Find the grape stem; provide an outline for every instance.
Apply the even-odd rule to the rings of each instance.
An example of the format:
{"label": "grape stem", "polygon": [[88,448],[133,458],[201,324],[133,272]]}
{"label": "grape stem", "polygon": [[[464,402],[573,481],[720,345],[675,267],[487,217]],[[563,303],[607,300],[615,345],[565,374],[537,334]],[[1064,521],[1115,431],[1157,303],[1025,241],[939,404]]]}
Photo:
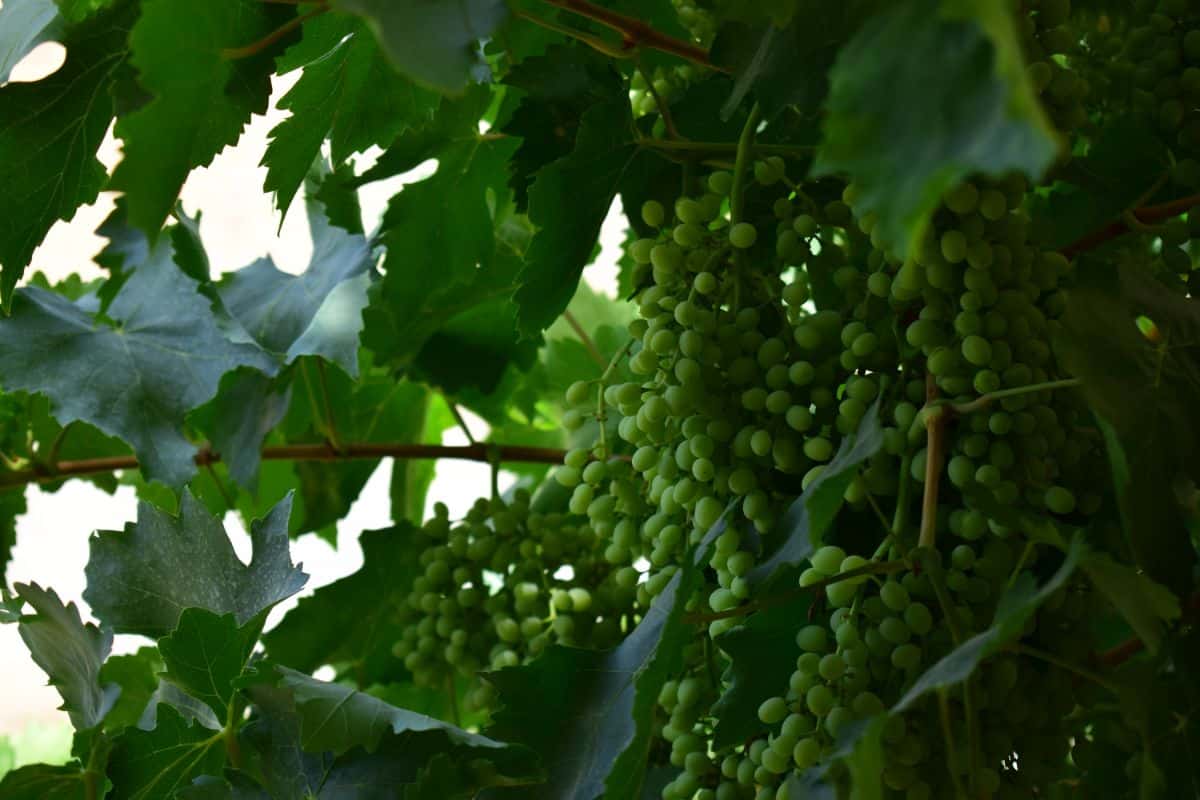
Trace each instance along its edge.
{"label": "grape stem", "polygon": [[669,105],[654,85],[653,76],[647,71],[640,58],[636,62],[636,67],[646,83],[647,90],[653,98],[663,122],[666,134],[670,140],[677,140],[681,138],[672,118]]}
{"label": "grape stem", "polygon": [[1090,681],[1106,689],[1114,694],[1118,694],[1118,687],[1110,681],[1097,673],[1063,659],[1051,653],[1020,643],[1016,643],[1010,649],[1015,653],[1033,658],[1058,667]]}
{"label": "grape stem", "polygon": [[951,718],[949,697],[946,689],[942,688],[937,690],[939,709],[939,716],[943,733],[946,756],[947,768],[952,780],[955,790],[955,796],[961,798],[969,796],[964,792],[956,767],[958,763],[956,752],[955,740]]}
{"label": "grape stem", "polygon": [[628,51],[643,47],[668,53],[711,69],[728,72],[725,68],[713,64],[706,50],[694,44],[662,33],[641,20],[612,10],[585,0],[545,0],[548,4],[589,19],[613,30],[620,34],[623,48]]}
{"label": "grape stem", "polygon": [[733,173],[733,178],[730,196],[731,210],[731,226],[736,225],[743,220],[745,182],[748,165],[754,146],[754,142],[761,116],[760,106],[756,103],[752,108],[741,132],[736,151]]}
{"label": "grape stem", "polygon": [[[319,443],[269,446],[262,449],[261,458],[267,461],[335,461],[389,458],[400,459],[456,459],[491,463],[495,452],[500,461],[551,464],[560,464],[566,451],[550,448],[497,445],[479,443],[457,446],[403,443],[344,443],[340,452],[325,442]],[[0,476],[0,492],[33,483],[50,483],[65,477],[108,473],[140,468],[136,456],[111,456],[88,459],[59,461],[48,468],[19,470]],[[203,447],[195,456],[196,465],[203,466],[221,461],[221,454]]]}
{"label": "grape stem", "polygon": [[[1160,204],[1140,207],[1128,212],[1132,219],[1141,224],[1152,224],[1161,222],[1186,212],[1200,203],[1200,194],[1196,194]],[[1061,254],[1069,258],[1093,249],[1130,231],[1128,222],[1123,215],[1121,219],[1114,221],[1102,228],[1084,236],[1059,250]]]}
{"label": "grape stem", "polygon": [[220,55],[229,60],[236,60],[254,56],[260,53],[278,42],[309,19],[330,11],[328,4],[323,2],[317,8],[293,18],[259,40],[241,47],[223,49]]}
{"label": "grape stem", "polygon": [[463,433],[469,444],[473,445],[476,444],[476,440],[466,421],[457,405],[443,394],[443,399],[446,405],[458,426]]}
{"label": "grape stem", "polygon": [[925,475],[922,503],[922,515],[918,543],[919,547],[934,547],[936,538],[936,528],[940,481],[943,468],[947,415],[940,406],[933,406],[925,418],[925,425],[927,433]]}
{"label": "grape stem", "polygon": [[562,316],[564,320],[571,328],[578,338],[592,360],[598,364],[602,369],[606,367],[608,363],[594,342],[571,311],[564,311]]}
{"label": "grape stem", "polygon": [[532,24],[574,39],[609,57],[616,59],[625,59],[631,57],[629,52],[607,42],[600,37],[591,35],[565,25],[550,21],[524,11],[517,9],[512,12],[517,18],[526,20]]}
{"label": "grape stem", "polygon": [[987,408],[995,401],[1006,398],[1041,391],[1046,391],[1064,388],[1073,388],[1082,385],[1082,381],[1077,378],[1070,378],[999,390],[982,395],[974,400],[964,403],[945,403],[955,414],[964,415]]}
{"label": "grape stem", "polygon": [[801,594],[811,591],[821,591],[830,585],[856,577],[896,573],[909,568],[909,564],[904,559],[884,562],[875,562],[831,576],[803,587],[797,588],[734,608],[719,612],[686,614],[682,619],[686,622],[694,624],[706,623],[718,620],[748,615],[756,611],[779,606],[789,602]]}

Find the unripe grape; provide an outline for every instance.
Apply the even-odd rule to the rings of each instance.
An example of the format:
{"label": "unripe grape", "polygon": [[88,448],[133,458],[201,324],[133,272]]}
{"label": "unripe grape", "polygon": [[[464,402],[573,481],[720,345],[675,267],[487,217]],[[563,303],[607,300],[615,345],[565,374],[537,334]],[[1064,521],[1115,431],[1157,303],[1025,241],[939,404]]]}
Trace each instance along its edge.
{"label": "unripe grape", "polygon": [[753,246],[757,239],[757,231],[752,224],[745,222],[739,222],[731,227],[729,233],[729,241],[735,248],[742,249],[747,249]]}
{"label": "unripe grape", "polygon": [[649,200],[642,204],[641,213],[642,219],[648,226],[657,228],[662,226],[666,218],[666,213],[661,203],[654,200]]}
{"label": "unripe grape", "polygon": [[1069,514],[1074,510],[1076,502],[1073,493],[1064,487],[1060,486],[1053,486],[1045,491],[1044,500],[1047,508],[1054,513],[1059,514]]}

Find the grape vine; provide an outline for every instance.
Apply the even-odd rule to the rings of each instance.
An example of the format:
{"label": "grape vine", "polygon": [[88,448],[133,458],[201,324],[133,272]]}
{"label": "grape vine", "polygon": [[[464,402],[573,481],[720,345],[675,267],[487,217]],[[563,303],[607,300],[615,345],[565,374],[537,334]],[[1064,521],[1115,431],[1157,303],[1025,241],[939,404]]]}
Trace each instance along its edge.
{"label": "grape vine", "polygon": [[[0,578],[12,558],[29,485],[50,493],[75,480],[138,494],[136,519],[92,536],[81,605],[33,582],[0,583],[0,623],[14,624],[77,732],[66,764],[27,764],[0,775],[0,798],[516,798],[578,800],[985,800],[1200,797],[1198,534],[1200,207],[1200,6],[1190,0],[915,0],[905,3],[523,0],[415,3],[122,0],[6,0],[0,17],[0,291]],[[269,135],[263,192],[308,218],[313,256],[299,275],[263,259],[223,275],[210,264],[200,226],[179,201],[182,185],[269,107],[288,113]],[[93,281],[36,274],[36,245],[103,190],[117,193]],[[279,609],[308,582],[288,543],[307,533],[359,540],[363,567]],[[348,532],[347,513],[385,460],[391,470],[389,528]],[[465,512],[431,500],[440,459],[488,463],[491,485],[454,487]],[[4,82],[21,57],[51,38],[68,53],[59,70],[33,83]],[[404,175],[382,214],[365,215],[358,195]],[[622,242],[612,282],[594,269],[614,222]],[[223,525],[233,513],[251,530],[252,558],[239,558]],[[110,125],[122,152],[111,172],[96,157]],[[137,652],[111,655],[115,633],[146,639]],[[468,444],[442,443],[456,425]]]}

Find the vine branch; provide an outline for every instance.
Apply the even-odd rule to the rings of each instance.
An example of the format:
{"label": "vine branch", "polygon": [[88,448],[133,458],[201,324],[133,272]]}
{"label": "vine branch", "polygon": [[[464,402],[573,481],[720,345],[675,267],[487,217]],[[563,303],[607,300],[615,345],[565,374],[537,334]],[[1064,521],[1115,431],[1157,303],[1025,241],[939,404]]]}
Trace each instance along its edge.
{"label": "vine branch", "polygon": [[589,19],[613,30],[620,34],[624,47],[628,50],[644,47],[668,53],[709,68],[724,72],[729,71],[712,63],[706,50],[696,45],[662,33],[641,20],[612,10],[585,0],[545,0],[548,4]]}
{"label": "vine branch", "polygon": [[1200,204],[1200,194],[1195,194],[1164,203],[1137,208],[1130,211],[1126,215],[1060,249],[1060,253],[1069,258],[1093,249],[1130,231],[1130,221],[1142,225],[1152,225],[1177,216]]}
{"label": "vine branch", "polygon": [[[445,445],[395,443],[346,443],[337,451],[328,443],[272,445],[262,449],[261,458],[268,461],[332,461],[389,458],[402,459],[454,459],[491,463],[497,456],[500,461],[551,464],[561,463],[566,451],[552,448],[498,445],[483,443],[453,446]],[[49,483],[65,477],[107,473],[140,468],[136,456],[113,456],[56,462],[51,473],[32,469],[18,470],[0,477],[0,491],[6,490],[33,483]],[[204,467],[222,461],[221,454],[203,448],[194,458],[198,466]]]}

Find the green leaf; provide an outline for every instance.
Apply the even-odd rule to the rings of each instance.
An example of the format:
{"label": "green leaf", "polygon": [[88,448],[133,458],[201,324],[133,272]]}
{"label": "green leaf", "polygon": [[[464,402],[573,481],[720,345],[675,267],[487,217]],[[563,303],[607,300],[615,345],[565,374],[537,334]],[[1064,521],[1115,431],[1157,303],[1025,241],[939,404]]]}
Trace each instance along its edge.
{"label": "green leaf", "polygon": [[1020,634],[1025,624],[1047,598],[1065,584],[1085,556],[1086,547],[1082,535],[1077,535],[1072,541],[1059,568],[1040,588],[1029,572],[1022,572],[1012,586],[1000,597],[991,626],[960,644],[925,671],[891,709],[892,713],[899,713],[911,707],[929,691],[954,685],[965,681],[982,661],[1002,648]]}
{"label": "green leaf", "polygon": [[294,86],[278,103],[278,108],[292,114],[274,128],[262,164],[268,169],[264,189],[275,193],[277,206],[285,215],[295,193],[303,182],[327,137],[330,141],[333,163],[340,164],[352,154],[376,145],[386,146],[409,129],[429,123],[440,99],[438,95],[404,80],[386,60],[376,40],[363,21],[327,13],[305,22],[302,40],[287,51],[277,64],[280,75],[302,67],[304,72]]}
{"label": "green leaf", "polygon": [[362,676],[362,683],[372,683],[379,679],[380,665],[371,664],[382,656],[385,661],[394,662],[389,649],[399,633],[393,618],[396,610],[406,600],[413,578],[422,573],[419,558],[423,545],[415,525],[405,522],[388,529],[364,532],[360,538],[364,562],[358,571],[331,584],[318,588],[311,596],[303,598],[263,640],[271,660],[308,673],[325,664],[350,665],[349,674]]}
{"label": "green leaf", "polygon": [[689,566],[676,573],[636,627],[619,646],[610,651],[598,652],[553,645],[530,664],[488,673],[487,678],[499,691],[502,708],[494,713],[490,734],[527,745],[539,753],[549,772],[548,784],[525,790],[521,797],[584,800],[636,797],[646,767],[657,696],[663,684],[683,666],[683,648],[693,639],[694,631],[682,618],[684,608],[700,582],[700,571]]}
{"label": "green leaf", "polygon": [[792,503],[776,525],[777,537],[783,541],[774,553],[748,573],[747,578],[753,585],[771,581],[782,569],[798,565],[822,544],[824,536],[844,503],[844,493],[853,481],[861,465],[879,452],[883,445],[883,430],[880,417],[882,394],[868,410],[855,434],[843,439],[834,457],[796,500]]}
{"label": "green leaf", "polygon": [[[1089,260],[1076,265],[1077,281],[1069,293],[1060,350],[1065,367],[1083,382],[1082,390],[1105,435],[1118,503],[1134,561],[1153,579],[1180,593],[1190,591],[1195,553],[1182,520],[1174,487],[1178,475],[1200,479],[1200,470],[1193,456],[1200,444],[1200,424],[1194,412],[1200,400],[1200,359],[1195,348],[1200,342],[1200,314],[1194,301],[1168,290],[1136,262],[1115,265]],[[1138,328],[1138,317],[1150,318],[1158,330],[1158,342],[1144,336]]]}
{"label": "green leaf", "polygon": [[[435,476],[436,461],[423,459],[393,459],[389,492],[392,520],[398,523],[407,520],[417,523],[423,519],[428,491]],[[455,422],[446,402],[434,402],[431,395],[426,395],[413,409],[424,408],[424,415],[413,414],[411,420],[413,424],[408,427],[406,441],[440,444],[444,431],[454,426]]]}
{"label": "green leaf", "polygon": [[12,69],[41,42],[52,40],[59,35],[59,12],[54,0],[6,0],[0,11],[0,83],[7,83]]}
{"label": "green leaf", "polygon": [[240,629],[233,614],[219,615],[201,608],[188,608],[183,611],[175,629],[168,635],[158,640],[158,645],[165,667],[163,678],[209,706],[220,720],[227,719],[236,690],[235,681],[241,676],[256,642],[259,627],[252,624]]}
{"label": "green leaf", "polygon": [[736,80],[721,110],[721,116],[729,118],[751,92],[769,117],[789,106],[796,106],[804,115],[816,115],[830,90],[828,74],[840,49],[884,5],[878,0],[850,0],[840,3],[830,3],[819,0],[769,0],[777,5],[772,22],[764,24],[760,19],[762,9],[740,2],[727,4],[731,12],[722,15],[730,22],[721,26],[711,49],[712,61],[732,72]]}
{"label": "green leaf", "polygon": [[218,772],[226,759],[221,734],[187,721],[170,705],[159,705],[157,711],[156,722],[152,730],[129,728],[115,740],[108,767],[108,776],[112,783],[111,800],[147,800],[172,797],[177,790],[187,785],[196,776]]}
{"label": "green leaf", "polygon": [[370,246],[365,238],[329,224],[319,206],[311,202],[308,214],[314,253],[306,270],[298,276],[280,271],[270,257],[262,258],[230,274],[217,288],[226,309],[265,350],[278,354],[287,365],[304,355],[316,355],[336,364],[354,378],[358,376],[358,342],[362,324],[362,311],[366,304],[373,259]]}
{"label": "green leaf", "polygon": [[575,146],[571,153],[540,170],[529,192],[529,217],[538,229],[529,245],[515,298],[518,308],[518,325],[523,336],[533,337],[550,325],[567,306],[573,296],[585,266],[591,260],[594,246],[603,222],[626,174],[637,171],[643,159],[650,158],[633,143],[629,103],[620,93],[592,106],[582,117]]}
{"label": "green leaf", "polygon": [[518,207],[525,208],[529,187],[538,171],[547,164],[569,155],[574,147],[582,116],[594,104],[611,101],[623,91],[623,80],[608,60],[584,46],[557,45],[548,49],[544,55],[528,58],[515,66],[505,77],[505,84],[523,90],[524,95],[501,130],[506,134],[520,137],[522,142],[511,158],[511,183]]}
{"label": "green leaf", "polygon": [[0,796],[6,800],[87,800],[87,790],[85,782],[85,774],[78,761],[67,765],[55,766],[44,764],[35,764],[21,767],[6,774],[0,782]]}
{"label": "green leaf", "polygon": [[436,174],[406,187],[390,201],[383,223],[388,253],[380,289],[364,313],[366,324],[363,341],[381,361],[402,369],[414,368],[421,377],[453,394],[468,386],[488,393],[496,387],[509,361],[530,362],[536,346],[517,342],[515,311],[510,300],[522,262],[512,243],[498,238],[505,222],[513,221],[507,199],[507,162],[517,143],[510,139],[484,137],[477,128],[486,95],[474,94],[462,101],[445,103],[428,137],[404,137],[375,165],[403,171],[431,157],[439,160]]}
{"label": "green leaf", "polygon": [[467,731],[420,714],[391,706],[381,700],[339,684],[325,683],[287,668],[279,668],[280,686],[292,691],[300,720],[302,746],[307,751],[330,751],[339,755],[359,746],[371,753],[398,736],[412,748],[453,753],[457,758],[484,759],[492,762],[500,774],[510,779],[527,779],[537,774],[536,758],[525,747],[509,744]]}
{"label": "green leaf", "polygon": [[1105,553],[1090,553],[1080,565],[1099,592],[1105,596],[1130,625],[1152,654],[1156,654],[1164,643],[1165,623],[1173,622],[1181,615],[1179,600],[1170,590],[1130,566],[1116,561]]}
{"label": "green leaf", "polygon": [[239,560],[219,520],[211,516],[188,490],[183,492],[180,517],[172,517],[147,503],[140,503],[138,521],[126,525],[124,532],[101,531],[91,539],[84,597],[98,618],[120,633],[137,633],[155,638],[173,631],[184,608],[201,608],[219,614],[232,613],[240,626],[301,589],[308,576],[290,562],[287,527],[291,506],[290,498],[280,503],[265,518],[251,525],[253,556],[248,566]]}
{"label": "green leaf", "polygon": [[62,709],[67,711],[76,730],[82,731],[98,726],[117,698],[114,686],[101,687],[99,680],[101,666],[111,650],[112,632],[82,621],[75,603],[64,605],[55,592],[32,583],[15,585],[18,597],[34,608],[34,614],[21,617],[18,629],[34,661],[46,674],[63,699]]}
{"label": "green leaf", "polygon": [[723,680],[728,686],[713,707],[712,714],[716,721],[713,733],[713,747],[718,750],[734,746],[768,731],[769,727],[759,720],[756,710],[764,701],[779,693],[779,687],[787,685],[801,651],[794,641],[798,620],[804,619],[812,602],[812,593],[802,593],[790,602],[759,611],[742,624],[719,637],[716,642],[729,657],[730,665]]}
{"label": "green leaf", "polygon": [[243,365],[270,372],[273,364],[256,346],[231,343],[223,336],[206,300],[172,262],[170,246],[164,239],[152,252],[150,261],[133,272],[110,305],[107,313],[120,324],[110,325],[83,307],[45,290],[28,287],[18,292],[10,318],[0,320],[0,380],[7,389],[40,392],[54,402],[53,414],[63,425],[79,419],[132,444],[147,477],[178,487],[195,472],[195,447],[182,435],[185,414],[215,395],[222,374]]}
{"label": "green leaf", "polygon": [[902,256],[921,241],[929,218],[946,191],[973,172],[998,175],[1015,169],[1038,178],[1056,157],[1056,137],[1037,104],[1024,73],[1008,4],[1002,0],[967,1],[920,0],[899,5],[869,21],[840,53],[830,75],[831,88],[822,144],[813,167],[813,175],[848,173],[860,190],[854,209],[859,216],[875,212],[881,241]]}
{"label": "green leaf", "polygon": [[[186,177],[194,167],[207,165],[221,149],[237,141],[252,114],[266,112],[274,57],[287,42],[276,43],[244,58],[231,58],[223,51],[255,44],[295,16],[296,8],[244,0],[217,0],[181,6],[171,0],[143,0],[140,17],[130,33],[131,61],[138,72],[138,82],[153,99],[118,120],[115,133],[124,141],[123,156],[112,177],[110,188],[125,192],[130,223],[154,237],[171,211]],[[187,47],[180,47],[180,31],[186,31]]]}
{"label": "green leaf", "polygon": [[486,80],[489,73],[480,51],[480,40],[489,37],[507,18],[507,5],[501,0],[336,0],[334,7],[363,17],[377,36],[384,51],[400,71],[419,82],[447,93],[460,93],[469,83]]}
{"label": "green leaf", "polygon": [[[124,4],[119,8],[73,28],[63,41],[67,49],[67,60],[57,71],[36,83],[10,83],[0,88],[0,184],[7,188],[0,196],[0,218],[6,221],[0,233],[0,295],[7,310],[14,289],[37,246],[57,219],[69,219],[77,208],[96,199],[107,173],[95,156],[114,113],[109,90],[117,72],[124,62],[131,4]],[[5,2],[0,28],[5,33],[27,0]]]}
{"label": "green leaf", "polygon": [[142,647],[136,653],[109,657],[102,666],[99,673],[99,679],[102,685],[114,684],[121,689],[115,703],[104,718],[105,730],[115,730],[136,725],[154,696],[159,684],[158,674],[163,668],[162,661],[155,647]]}
{"label": "green leaf", "polygon": [[280,378],[271,378],[256,370],[240,369],[223,377],[216,398],[189,417],[190,423],[207,434],[213,450],[220,454],[232,477],[240,485],[252,491],[256,488],[263,444],[270,432],[277,427],[287,414],[292,399],[292,385]]}
{"label": "green leaf", "polygon": [[16,544],[16,518],[26,511],[25,493],[23,488],[9,489],[0,493],[0,585],[4,585],[7,568],[12,556],[12,551]]}

